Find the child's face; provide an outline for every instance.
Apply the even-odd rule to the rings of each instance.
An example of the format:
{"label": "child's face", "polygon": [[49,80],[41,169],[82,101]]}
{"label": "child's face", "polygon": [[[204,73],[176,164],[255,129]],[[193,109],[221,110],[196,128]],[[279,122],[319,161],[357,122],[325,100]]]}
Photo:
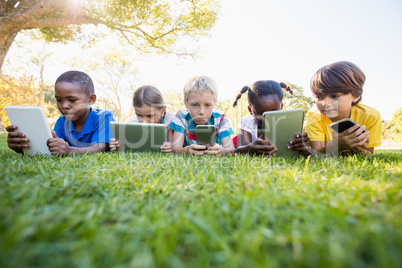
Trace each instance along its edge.
{"label": "child's face", "polygon": [[79,120],[87,115],[91,104],[95,103],[96,99],[96,95],[92,94],[88,95],[81,90],[77,84],[66,82],[60,82],[55,85],[55,98],[57,102],[57,106],[62,115],[64,115],[67,120],[74,122]]}
{"label": "child's face", "polygon": [[138,120],[141,123],[161,123],[164,113],[165,115],[166,110],[166,106],[165,106],[161,109],[145,105],[141,106],[143,107],[134,107],[135,112]]}
{"label": "child's face", "polygon": [[188,100],[184,102],[186,106],[189,111],[191,117],[195,124],[196,125],[206,125],[212,114],[215,104],[214,97],[210,92],[205,92],[201,94],[197,92],[194,92],[189,94]]}
{"label": "child's face", "polygon": [[334,93],[325,95],[321,93],[320,94],[316,94],[313,92],[318,110],[329,119],[334,122],[342,119],[349,118],[350,116],[352,103],[358,101],[360,97],[355,97],[350,93],[346,94],[340,93]]}
{"label": "child's face", "polygon": [[264,96],[256,98],[253,104],[248,106],[248,111],[249,109],[250,114],[252,114],[255,120],[256,120],[259,127],[262,127],[262,116],[264,112],[282,110],[283,105],[278,96],[276,95],[266,95],[268,96]]}

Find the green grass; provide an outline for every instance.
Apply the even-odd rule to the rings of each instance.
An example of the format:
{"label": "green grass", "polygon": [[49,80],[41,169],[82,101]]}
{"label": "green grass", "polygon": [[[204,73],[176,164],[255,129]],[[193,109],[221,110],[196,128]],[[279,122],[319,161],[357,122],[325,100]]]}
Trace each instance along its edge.
{"label": "green grass", "polygon": [[6,148],[5,135],[0,136],[0,267],[402,267],[402,154],[398,152],[379,152],[371,156],[348,156],[335,159],[273,158],[242,156],[220,157],[194,157],[143,153],[139,154],[103,154],[62,157],[30,157],[17,154]]}

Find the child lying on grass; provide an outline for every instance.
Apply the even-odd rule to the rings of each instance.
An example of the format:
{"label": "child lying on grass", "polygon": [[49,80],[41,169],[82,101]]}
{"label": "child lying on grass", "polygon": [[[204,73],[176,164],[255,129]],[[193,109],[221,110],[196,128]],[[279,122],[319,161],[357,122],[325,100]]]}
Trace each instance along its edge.
{"label": "child lying on grass", "polygon": [[[55,83],[55,98],[57,102],[57,106],[61,114],[54,127],[51,138],[46,142],[52,155],[59,155],[78,154],[104,152],[108,150],[109,141],[112,136],[110,125],[110,121],[114,121],[112,113],[106,110],[98,109],[92,109],[90,106],[96,102],[96,97],[93,83],[90,77],[85,73],[77,71],[68,71],[59,76]],[[9,147],[19,153],[23,153],[22,149],[30,146],[26,142],[30,141],[25,134],[17,131],[18,126],[12,125],[6,128],[8,132],[7,142]]]}
{"label": "child lying on grass", "polygon": [[[316,72],[311,79],[311,89],[316,101],[316,108],[311,109],[307,115],[307,119],[306,130],[311,140],[312,149],[317,152],[332,155],[345,151],[351,153],[374,153],[374,147],[381,145],[382,140],[381,131],[381,122],[380,113],[374,108],[358,103],[362,100],[363,87],[365,80],[365,76],[359,67],[352,63],[345,61],[341,61],[323,67]],[[332,123],[346,118],[350,118],[358,124],[340,133],[333,131],[330,127],[331,122]]]}
{"label": "child lying on grass", "polygon": [[[166,129],[166,141],[161,148],[161,152],[168,153],[172,153],[172,143],[168,141],[171,140],[173,135],[173,131],[169,130],[170,124],[175,114],[171,112],[166,112],[166,105],[164,101],[161,93],[156,87],[150,86],[140,86],[134,93],[133,101],[133,105],[136,115],[131,122],[136,123],[143,123],[160,124],[164,124]],[[119,141],[114,138],[110,139],[110,150],[115,152],[120,145]]]}
{"label": "child lying on grass", "polygon": [[[280,83],[270,80],[264,80],[262,81],[258,81],[251,85],[251,87],[247,86],[243,87],[241,91],[237,96],[233,106],[236,107],[238,101],[244,93],[248,92],[248,109],[250,113],[240,119],[239,133],[237,137],[237,144],[236,153],[245,153],[261,155],[273,155],[278,149],[268,140],[262,138],[262,121],[264,112],[282,110],[283,106],[282,100],[283,98],[283,93],[282,88],[292,94],[292,90],[284,83]],[[295,138],[289,141],[288,149],[291,150],[298,151],[303,154],[309,154],[311,149],[310,145],[310,141],[306,132],[296,134]]]}
{"label": "child lying on grass", "polygon": [[[184,102],[187,110],[179,111],[173,119],[170,127],[173,131],[173,152],[179,154],[206,155],[204,154],[221,155],[229,154],[234,152],[234,146],[231,137],[233,131],[226,116],[223,112],[214,109],[217,99],[217,87],[214,81],[210,77],[204,76],[197,76],[190,79],[184,88]],[[208,147],[202,145],[196,144],[196,139],[195,130],[197,125],[213,125],[216,129],[216,142],[214,146]]]}

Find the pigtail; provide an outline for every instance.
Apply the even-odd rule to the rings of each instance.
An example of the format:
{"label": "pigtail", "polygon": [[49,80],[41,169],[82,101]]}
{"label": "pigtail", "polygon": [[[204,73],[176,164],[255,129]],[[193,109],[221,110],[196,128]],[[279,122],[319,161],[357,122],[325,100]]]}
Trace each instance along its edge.
{"label": "pigtail", "polygon": [[236,107],[237,105],[238,100],[241,98],[242,94],[246,93],[249,89],[250,91],[250,87],[248,86],[244,86],[240,92],[236,97],[236,99],[233,104],[233,107]]}
{"label": "pigtail", "polygon": [[280,84],[281,88],[283,88],[284,89],[292,95],[293,95],[293,91],[292,90],[289,86],[282,82]]}

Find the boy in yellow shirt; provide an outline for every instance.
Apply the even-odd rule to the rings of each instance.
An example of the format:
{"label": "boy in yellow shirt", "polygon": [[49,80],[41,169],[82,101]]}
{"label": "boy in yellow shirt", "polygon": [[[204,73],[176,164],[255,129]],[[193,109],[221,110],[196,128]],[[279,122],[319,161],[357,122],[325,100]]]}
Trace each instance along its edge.
{"label": "boy in yellow shirt", "polygon": [[[337,154],[342,151],[347,151],[353,153],[374,153],[374,147],[380,146],[382,141],[381,130],[382,129],[380,114],[376,109],[359,103],[362,97],[363,87],[365,80],[365,76],[359,67],[352,63],[345,61],[341,61],[322,67],[315,73],[311,79],[311,90],[316,102],[316,107],[310,110],[307,114],[306,130],[311,141],[311,145],[312,149],[320,153],[333,154]],[[356,125],[340,133],[335,132],[330,128],[330,124],[346,118],[350,118],[356,122]]]}

